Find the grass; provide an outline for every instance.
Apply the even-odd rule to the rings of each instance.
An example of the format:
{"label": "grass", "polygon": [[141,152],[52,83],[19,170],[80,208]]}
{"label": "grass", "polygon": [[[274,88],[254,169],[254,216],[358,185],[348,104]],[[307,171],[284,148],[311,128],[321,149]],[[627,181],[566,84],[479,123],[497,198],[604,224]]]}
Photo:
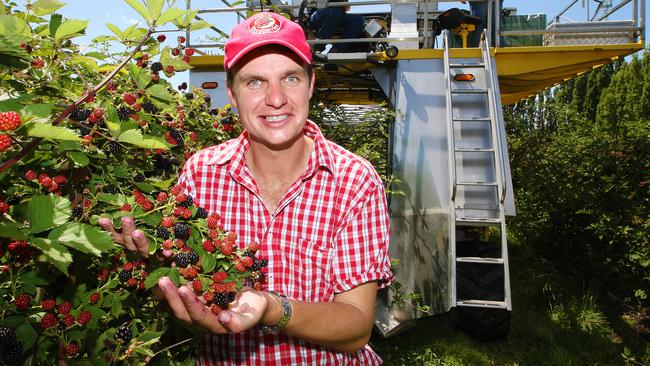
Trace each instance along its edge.
{"label": "grass", "polygon": [[531,264],[536,262],[524,248],[511,242],[511,278],[513,298],[513,308],[510,334],[507,340],[484,343],[477,342],[455,328],[448,312],[419,319],[414,327],[386,340],[376,333],[371,338],[371,346],[384,360],[385,365],[425,366],[498,365],[521,366],[622,365],[650,365],[650,345],[631,330],[620,314],[605,312],[612,307],[611,299],[601,299],[595,294],[599,292],[598,283],[574,284],[565,278],[547,275],[541,264]]}

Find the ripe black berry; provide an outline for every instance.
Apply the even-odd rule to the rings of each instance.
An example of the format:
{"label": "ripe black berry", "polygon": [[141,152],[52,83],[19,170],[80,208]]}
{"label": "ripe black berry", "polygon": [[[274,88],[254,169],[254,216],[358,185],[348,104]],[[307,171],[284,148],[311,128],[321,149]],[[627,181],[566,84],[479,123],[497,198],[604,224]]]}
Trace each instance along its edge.
{"label": "ripe black berry", "polygon": [[116,194],[117,192],[117,188],[115,185],[111,184],[107,184],[102,188],[102,192],[105,193],[112,194]]}
{"label": "ripe black berry", "polygon": [[90,115],[92,111],[88,109],[77,108],[70,113],[68,117],[71,120],[79,122],[86,120]]}
{"label": "ripe black berry", "polygon": [[120,144],[115,141],[111,141],[108,143],[109,151],[113,154],[117,154],[121,149]]}
{"label": "ripe black berry", "polygon": [[233,124],[233,121],[231,116],[227,116],[222,119],[221,118],[221,123],[224,124],[230,125]]}
{"label": "ripe black berry", "polygon": [[255,259],[254,261],[251,269],[254,271],[258,271],[267,266],[268,262],[268,260],[266,259]]}
{"label": "ripe black berry", "polygon": [[210,109],[210,113],[211,115],[215,115],[215,116],[219,114],[219,110],[217,109]]}
{"label": "ripe black berry", "polygon": [[194,99],[194,97],[193,93],[186,93],[186,95],[185,95],[188,100],[190,100]]}
{"label": "ripe black berry", "polygon": [[220,293],[216,293],[213,302],[223,309],[226,309],[228,305],[229,301],[229,297],[228,293],[224,292],[218,292]]}
{"label": "ripe black berry", "polygon": [[152,114],[154,114],[158,112],[158,108],[150,101],[145,101],[147,102],[142,103],[142,109],[146,112]]}
{"label": "ripe black berry", "polygon": [[141,173],[137,173],[133,178],[134,182],[140,183],[145,181],[145,176]]}
{"label": "ripe black berry", "polygon": [[160,226],[155,229],[155,236],[161,238],[165,240],[169,238],[169,231],[164,227]]}
{"label": "ripe black berry", "polygon": [[177,143],[176,147],[183,148],[184,146],[184,140],[182,135],[180,132],[180,131],[174,129],[170,131],[170,134],[173,139],[177,141]]}
{"label": "ripe black berry", "polygon": [[195,264],[199,261],[199,257],[197,253],[193,251],[191,251],[186,253],[186,257],[189,263],[191,264]]}
{"label": "ripe black berry", "polygon": [[10,205],[14,205],[20,202],[20,196],[16,195],[11,195],[13,196],[8,197],[6,201],[6,203]]}
{"label": "ripe black berry", "polygon": [[122,270],[121,271],[119,274],[119,280],[122,282],[127,282],[132,276],[132,271]]}
{"label": "ripe black berry", "polygon": [[81,136],[82,135],[89,135],[91,132],[91,128],[93,127],[87,123],[81,123],[79,127]]}
{"label": "ripe black berry", "polygon": [[0,326],[0,345],[5,346],[5,347],[14,344],[16,340],[15,335],[15,331],[13,328],[9,327],[2,326],[1,328]]}
{"label": "ripe black berry", "polygon": [[211,97],[208,95],[207,94],[204,98],[204,100],[206,103],[210,103],[211,101]]}
{"label": "ripe black berry", "polygon": [[180,268],[184,268],[188,266],[189,264],[189,262],[186,255],[185,254],[181,252],[182,253],[178,253],[175,257],[175,260],[176,266]]}
{"label": "ripe black berry", "polygon": [[122,106],[123,107],[119,107],[117,111],[120,121],[123,121],[129,119],[132,113],[132,112],[129,108]]}
{"label": "ripe black berry", "polygon": [[151,64],[150,68],[152,72],[158,72],[164,69],[162,63],[158,62],[155,62]]}
{"label": "ripe black berry", "polygon": [[4,351],[2,355],[2,360],[7,364],[15,364],[19,360],[22,355],[23,351],[23,347],[21,343],[16,340],[14,343],[8,346],[4,347]]}
{"label": "ripe black berry", "polygon": [[195,217],[198,218],[207,218],[208,214],[207,210],[201,207],[199,207],[196,212]]}
{"label": "ripe black berry", "polygon": [[182,222],[175,223],[173,228],[175,237],[179,239],[186,240],[189,238],[190,234],[190,228],[186,223]]}
{"label": "ripe black berry", "polygon": [[115,340],[120,341],[127,343],[131,340],[132,336],[132,332],[130,328],[128,326],[124,325],[120,327],[119,327],[116,332],[114,336]]}
{"label": "ripe black berry", "polygon": [[83,214],[83,207],[81,206],[76,206],[72,211],[73,217],[78,218],[80,218]]}

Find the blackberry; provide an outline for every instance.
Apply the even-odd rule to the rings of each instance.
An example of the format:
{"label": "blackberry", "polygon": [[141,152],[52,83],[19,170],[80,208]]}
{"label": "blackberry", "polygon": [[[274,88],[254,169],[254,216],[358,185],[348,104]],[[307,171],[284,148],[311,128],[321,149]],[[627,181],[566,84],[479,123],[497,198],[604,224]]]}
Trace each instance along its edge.
{"label": "blackberry", "polygon": [[219,114],[219,110],[217,109],[210,109],[210,113],[211,115],[215,115],[215,116]]}
{"label": "blackberry", "polygon": [[188,196],[186,200],[180,203],[180,205],[186,208],[188,208],[192,206],[193,204],[193,200],[192,196]]}
{"label": "blackberry", "polygon": [[133,178],[134,182],[140,183],[144,182],[145,178],[145,176],[141,173],[137,173]]}
{"label": "blackberry", "polygon": [[150,69],[153,73],[163,70],[163,66],[162,63],[158,62],[155,62],[151,64]]}
{"label": "blackberry", "polygon": [[249,257],[253,259],[256,259],[254,258],[255,256],[254,252],[251,251],[247,249],[248,250],[246,250],[242,253],[242,257]]}
{"label": "blackberry", "polygon": [[9,327],[2,326],[1,328],[0,326],[0,345],[6,347],[10,345],[13,345],[16,341],[15,335],[15,331],[13,328]]}
{"label": "blackberry", "polygon": [[121,270],[119,274],[119,280],[122,282],[127,282],[132,276],[132,271],[122,270]]}
{"label": "blackberry", "polygon": [[161,226],[160,226],[155,229],[155,236],[161,238],[165,240],[169,238],[169,231],[165,228]]}
{"label": "blackberry", "polygon": [[221,122],[222,124],[231,125],[233,124],[233,121],[231,116],[227,116],[223,118],[222,117]]}
{"label": "blackberry", "polygon": [[145,101],[147,102],[142,103],[142,109],[146,112],[152,114],[154,114],[158,112],[159,111],[157,107],[150,101]]}
{"label": "blackberry", "polygon": [[21,357],[23,352],[23,347],[21,343],[16,340],[13,344],[4,347],[4,351],[2,355],[2,361],[7,364],[11,365],[17,363]]}
{"label": "blackberry", "polygon": [[117,341],[122,341],[123,343],[127,343],[131,340],[132,336],[132,332],[130,328],[128,326],[124,325],[120,327],[119,327],[116,332],[113,338]]}
{"label": "blackberry", "polygon": [[198,218],[207,218],[208,214],[207,210],[201,207],[199,207],[196,212],[195,217]]}
{"label": "blackberry", "polygon": [[111,194],[116,194],[117,192],[118,191],[116,186],[112,184],[107,184],[102,188],[102,192],[104,193]]}
{"label": "blackberry", "polygon": [[123,107],[119,107],[117,111],[118,115],[120,121],[123,121],[129,119],[132,113],[132,112],[129,108],[122,106]]}
{"label": "blackberry", "polygon": [[210,103],[211,101],[211,97],[208,95],[207,94],[204,98],[204,100],[206,103]]}
{"label": "blackberry", "polygon": [[80,218],[83,214],[83,207],[81,206],[76,206],[72,211],[73,217],[78,218]]}
{"label": "blackberry", "polygon": [[71,120],[78,122],[84,121],[89,117],[92,112],[90,109],[87,109],[77,108],[70,113],[68,117]]}
{"label": "blackberry", "polygon": [[186,93],[186,95],[185,95],[188,100],[190,100],[194,99],[194,97],[193,93]]}
{"label": "blackberry", "polygon": [[186,254],[181,252],[182,253],[178,253],[175,257],[175,260],[176,266],[180,268],[184,268],[188,266],[189,264]]}
{"label": "blackberry", "polygon": [[86,123],[81,123],[79,127],[81,135],[88,135],[91,133],[91,129],[92,127],[90,124]]}
{"label": "blackberry", "polygon": [[189,238],[190,234],[190,228],[186,223],[182,222],[175,223],[173,229],[175,237],[179,239],[186,240]]}
{"label": "blackberry", "polygon": [[197,253],[195,251],[191,251],[186,253],[186,257],[189,263],[191,264],[195,264],[199,261],[199,257]]}
{"label": "blackberry", "polygon": [[191,110],[188,114],[188,117],[192,119],[193,118],[195,117],[195,113],[192,111]]}
{"label": "blackberry", "polygon": [[258,271],[267,266],[268,264],[268,260],[266,259],[255,259],[254,261],[251,269],[254,271]]}
{"label": "blackberry", "polygon": [[60,184],[59,185],[59,191],[64,195],[66,195],[68,192],[69,188],[69,184],[67,183],[62,183]]}
{"label": "blackberry", "polygon": [[181,148],[185,147],[184,146],[184,140],[182,135],[179,130],[172,129],[170,132],[171,137],[175,140],[177,141],[177,143],[176,147]]}
{"label": "blackberry", "polygon": [[109,150],[112,154],[116,154],[121,150],[121,146],[115,141],[109,141],[108,146]]}
{"label": "blackberry", "polygon": [[228,293],[224,292],[218,292],[220,293],[216,293],[213,302],[223,309],[226,309],[228,305],[229,301],[229,297]]}
{"label": "blackberry", "polygon": [[233,302],[235,300],[236,294],[235,292],[228,292],[228,302]]}
{"label": "blackberry", "polygon": [[17,195],[12,195],[11,197],[7,198],[6,203],[10,205],[14,205],[20,202],[20,199],[21,197]]}

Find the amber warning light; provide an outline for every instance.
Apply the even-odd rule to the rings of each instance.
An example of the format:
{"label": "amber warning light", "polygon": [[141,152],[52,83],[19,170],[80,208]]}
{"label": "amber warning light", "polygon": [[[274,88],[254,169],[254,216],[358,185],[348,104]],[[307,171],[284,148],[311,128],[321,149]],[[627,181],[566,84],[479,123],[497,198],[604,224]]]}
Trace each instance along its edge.
{"label": "amber warning light", "polygon": [[454,75],[454,80],[459,81],[474,81],[475,79],[474,75],[472,74],[458,74]]}
{"label": "amber warning light", "polygon": [[203,83],[202,84],[202,89],[215,89],[217,88],[219,84],[216,82],[205,82]]}

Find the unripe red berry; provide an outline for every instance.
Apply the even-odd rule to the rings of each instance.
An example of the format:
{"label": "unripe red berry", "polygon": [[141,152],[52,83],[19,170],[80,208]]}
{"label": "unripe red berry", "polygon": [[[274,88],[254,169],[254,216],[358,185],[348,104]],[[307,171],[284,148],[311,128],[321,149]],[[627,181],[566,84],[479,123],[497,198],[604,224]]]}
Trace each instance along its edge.
{"label": "unripe red berry", "polygon": [[21,310],[25,310],[29,308],[31,305],[31,298],[28,294],[24,293],[20,293],[15,300],[15,304],[17,309]]}
{"label": "unripe red berry", "polygon": [[163,42],[166,40],[166,36],[163,34],[159,34],[157,37],[157,41],[162,43]]}

